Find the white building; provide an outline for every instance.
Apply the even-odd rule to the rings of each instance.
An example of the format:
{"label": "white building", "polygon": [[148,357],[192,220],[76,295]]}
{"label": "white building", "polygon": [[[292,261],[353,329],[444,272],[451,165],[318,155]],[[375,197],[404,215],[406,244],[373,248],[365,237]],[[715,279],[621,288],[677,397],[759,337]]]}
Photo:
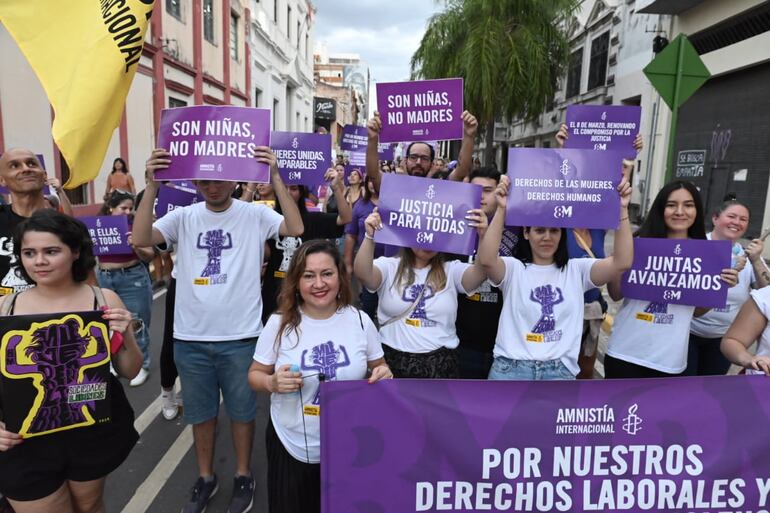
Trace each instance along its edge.
{"label": "white building", "polygon": [[[706,208],[711,213],[729,193],[749,206],[752,214],[747,237],[758,237],[763,227],[770,226],[770,179],[770,2],[757,0],[680,0],[676,1],[636,0],[640,12],[670,15],[669,23],[665,27],[667,37],[672,40],[680,33],[686,34],[710,72],[712,77],[680,108],[675,151],[695,151],[706,155],[701,175],[684,177],[699,187]],[[655,142],[664,153],[669,137],[668,107],[661,103],[661,118],[657,126]],[[663,183],[664,165],[654,168],[651,183],[655,189]],[[707,214],[707,226],[712,217]]]}
{"label": "white building", "polygon": [[568,27],[571,49],[571,54],[566,73],[554,98],[553,106],[533,122],[517,120],[510,125],[496,124],[495,142],[499,144],[496,161],[502,170],[507,166],[507,147],[552,147],[555,135],[566,116],[566,107],[571,104],[605,104],[640,105],[642,109],[641,131],[646,145],[638,156],[633,181],[635,188],[633,200],[638,210],[643,207],[652,169],[664,163],[665,151],[654,145],[653,126],[658,114],[657,96],[641,70],[653,59],[653,39],[669,18],[655,14],[639,14],[634,0],[586,0]]}
{"label": "white building", "polygon": [[310,0],[281,0],[265,1],[249,0],[252,13],[249,42],[251,53],[251,71],[253,86],[253,106],[273,109],[273,130],[313,132],[313,40],[314,6]]}

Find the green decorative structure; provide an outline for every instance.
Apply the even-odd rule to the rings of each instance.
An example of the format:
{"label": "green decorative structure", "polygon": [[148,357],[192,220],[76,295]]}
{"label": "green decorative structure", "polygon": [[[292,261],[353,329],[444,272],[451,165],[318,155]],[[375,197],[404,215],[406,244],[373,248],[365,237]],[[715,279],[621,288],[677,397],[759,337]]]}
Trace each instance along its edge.
{"label": "green decorative structure", "polygon": [[688,99],[712,76],[695,49],[684,34],[680,34],[642,70],[668,106],[672,112],[669,134],[666,175],[666,182],[671,181],[675,164],[675,144],[679,107]]}

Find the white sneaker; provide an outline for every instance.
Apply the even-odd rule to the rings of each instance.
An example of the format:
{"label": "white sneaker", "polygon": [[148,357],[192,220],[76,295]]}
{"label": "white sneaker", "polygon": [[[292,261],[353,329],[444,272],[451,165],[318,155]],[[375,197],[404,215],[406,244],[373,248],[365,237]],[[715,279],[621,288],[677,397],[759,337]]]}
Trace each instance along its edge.
{"label": "white sneaker", "polygon": [[129,385],[132,387],[137,387],[145,383],[149,376],[149,372],[142,367],[136,377],[129,381]]}
{"label": "white sneaker", "polygon": [[168,391],[162,390],[161,398],[162,400],[161,411],[164,418],[169,421],[174,419],[178,416],[179,412],[179,408],[174,390]]}

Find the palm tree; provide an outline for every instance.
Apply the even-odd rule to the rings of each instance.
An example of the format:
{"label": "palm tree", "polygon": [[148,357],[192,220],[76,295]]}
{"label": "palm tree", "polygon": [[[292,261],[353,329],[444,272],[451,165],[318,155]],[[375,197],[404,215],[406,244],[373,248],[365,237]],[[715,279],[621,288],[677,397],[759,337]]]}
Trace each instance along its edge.
{"label": "palm tree", "polygon": [[476,115],[485,132],[486,147],[484,157],[486,166],[493,161],[494,120],[502,116],[508,120],[518,117],[532,119],[541,113],[551,102],[569,56],[569,41],[566,31],[567,24],[582,0],[446,0],[446,9],[432,17],[420,44],[411,61],[412,79],[463,77],[465,108]]}

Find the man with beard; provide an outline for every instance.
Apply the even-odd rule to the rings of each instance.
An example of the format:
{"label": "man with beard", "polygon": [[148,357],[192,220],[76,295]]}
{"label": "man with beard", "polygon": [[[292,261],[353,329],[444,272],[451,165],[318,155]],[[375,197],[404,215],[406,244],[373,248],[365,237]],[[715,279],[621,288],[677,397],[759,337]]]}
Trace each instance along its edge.
{"label": "man with beard", "polygon": [[[472,163],[472,154],[478,127],[478,123],[475,117],[467,111],[463,111],[461,118],[463,122],[463,137],[457,166],[448,177],[448,180],[463,181],[470,171]],[[405,165],[406,173],[411,176],[428,177],[435,159],[435,148],[426,142],[412,142],[407,147],[403,159]],[[378,153],[379,134],[383,125],[378,111],[374,111],[374,117],[367,123],[368,133],[368,139],[366,157],[366,164],[367,176],[372,180],[377,191],[379,191],[382,174],[380,169]]]}

